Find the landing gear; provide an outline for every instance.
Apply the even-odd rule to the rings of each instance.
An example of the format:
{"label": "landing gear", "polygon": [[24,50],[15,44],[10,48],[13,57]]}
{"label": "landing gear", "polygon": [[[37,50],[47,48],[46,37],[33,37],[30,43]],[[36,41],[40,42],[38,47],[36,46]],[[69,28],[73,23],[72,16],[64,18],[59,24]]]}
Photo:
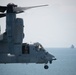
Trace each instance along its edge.
{"label": "landing gear", "polygon": [[48,65],[45,65],[44,68],[47,69],[49,68]]}
{"label": "landing gear", "polygon": [[52,61],[48,61],[50,62],[51,65],[52,63]]}

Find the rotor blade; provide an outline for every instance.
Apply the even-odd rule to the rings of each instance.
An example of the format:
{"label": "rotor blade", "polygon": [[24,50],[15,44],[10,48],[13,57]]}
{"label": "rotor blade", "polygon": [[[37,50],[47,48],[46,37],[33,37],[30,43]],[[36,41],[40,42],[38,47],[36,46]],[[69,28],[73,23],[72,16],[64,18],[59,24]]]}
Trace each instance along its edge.
{"label": "rotor blade", "polygon": [[4,13],[0,13],[0,18],[5,17],[7,15]]}
{"label": "rotor blade", "polygon": [[4,6],[0,6],[0,12],[6,12],[4,11],[8,8]]}
{"label": "rotor blade", "polygon": [[22,11],[30,9],[40,7],[47,6],[49,5],[38,5],[40,6],[36,6],[26,7],[14,7],[13,10],[17,12],[18,11]]}

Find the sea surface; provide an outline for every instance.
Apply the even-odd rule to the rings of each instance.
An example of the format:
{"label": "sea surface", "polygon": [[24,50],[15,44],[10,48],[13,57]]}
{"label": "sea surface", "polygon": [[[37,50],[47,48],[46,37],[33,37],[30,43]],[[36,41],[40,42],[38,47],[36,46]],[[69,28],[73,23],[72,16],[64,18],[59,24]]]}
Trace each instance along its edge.
{"label": "sea surface", "polygon": [[44,64],[0,64],[0,75],[76,75],[76,48],[73,49],[69,48],[47,48],[45,49],[57,58],[57,59],[55,62],[54,60],[52,64],[47,64],[49,65],[49,69],[45,70],[47,69],[44,69]]}

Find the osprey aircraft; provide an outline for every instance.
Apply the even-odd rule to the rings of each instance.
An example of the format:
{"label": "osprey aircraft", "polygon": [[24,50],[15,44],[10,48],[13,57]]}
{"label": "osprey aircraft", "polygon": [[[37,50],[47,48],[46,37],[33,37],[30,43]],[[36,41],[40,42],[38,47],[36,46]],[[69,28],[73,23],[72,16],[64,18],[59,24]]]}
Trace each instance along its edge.
{"label": "osprey aircraft", "polygon": [[30,7],[18,7],[17,5],[10,3],[6,6],[0,6],[0,18],[5,17],[6,17],[6,29],[4,33],[0,35],[0,61],[1,65],[3,63],[7,64],[8,63],[34,63],[43,64],[41,63],[45,64],[44,67],[46,69],[48,69],[49,68],[47,64],[49,62],[51,64],[53,60],[57,60],[56,59],[54,56],[47,52],[46,51],[40,43],[38,42],[31,44],[26,43],[22,43],[23,41],[24,36],[23,29],[24,25],[23,27],[24,23],[23,25],[23,19],[21,18],[17,18],[16,15],[17,14],[24,12],[24,10],[32,9],[33,8],[47,6],[47,5],[34,6]]}

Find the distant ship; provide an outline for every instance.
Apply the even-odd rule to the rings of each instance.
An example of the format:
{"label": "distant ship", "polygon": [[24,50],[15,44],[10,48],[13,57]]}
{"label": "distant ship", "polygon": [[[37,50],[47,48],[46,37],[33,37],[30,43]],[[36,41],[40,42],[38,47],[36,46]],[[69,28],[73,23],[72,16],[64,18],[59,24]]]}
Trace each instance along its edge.
{"label": "distant ship", "polygon": [[74,45],[71,45],[71,48],[75,48]]}

